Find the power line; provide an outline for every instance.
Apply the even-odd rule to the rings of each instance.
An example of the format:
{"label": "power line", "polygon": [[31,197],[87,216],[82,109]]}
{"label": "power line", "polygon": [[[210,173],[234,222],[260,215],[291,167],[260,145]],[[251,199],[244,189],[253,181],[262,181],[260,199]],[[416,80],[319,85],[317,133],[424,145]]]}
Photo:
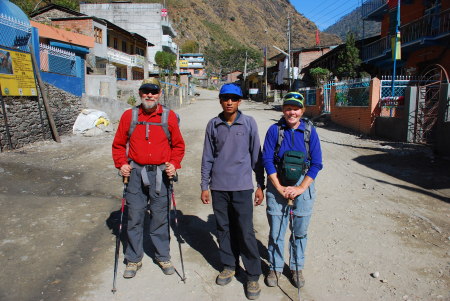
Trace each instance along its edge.
{"label": "power line", "polygon": [[331,14],[329,13],[327,14],[318,19],[317,19],[313,21],[317,24],[326,24],[334,20],[338,20],[344,16],[348,15],[348,14],[356,9],[357,8],[349,8],[348,10],[342,11],[337,14],[327,18],[325,18],[325,17]]}
{"label": "power line", "polygon": [[338,1],[336,1],[328,7],[327,8],[325,12],[323,11],[317,12],[313,14],[310,15],[311,18],[315,18],[315,17],[323,15],[328,15],[326,14],[332,13],[336,11],[334,8],[340,9],[341,8],[346,8]]}
{"label": "power line", "polygon": [[[319,7],[320,9],[323,5],[328,3],[328,1],[323,1],[322,3],[308,11],[303,13],[303,15],[309,14],[318,9]],[[335,0],[331,0],[329,1],[333,1]]]}

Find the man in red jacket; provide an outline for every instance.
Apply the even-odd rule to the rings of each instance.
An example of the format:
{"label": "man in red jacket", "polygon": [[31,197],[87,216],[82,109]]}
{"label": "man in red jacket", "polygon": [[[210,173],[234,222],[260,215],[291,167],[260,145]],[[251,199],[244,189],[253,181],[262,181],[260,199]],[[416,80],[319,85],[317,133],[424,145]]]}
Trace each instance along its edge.
{"label": "man in red jacket", "polygon": [[170,259],[168,214],[170,199],[168,188],[170,184],[170,179],[175,176],[185,153],[185,144],[180,131],[176,114],[158,103],[162,93],[160,82],[154,78],[144,80],[139,89],[141,103],[138,107],[125,111],[122,116],[112,145],[112,153],[115,166],[123,177],[130,177],[125,196],[128,208],[128,243],[125,253],[125,257],[127,264],[124,274],[124,278],[133,278],[142,265],[144,221],[147,205],[150,205],[151,219],[149,227],[150,237],[155,248],[155,256],[154,260],[166,275],[172,275],[175,271]]}

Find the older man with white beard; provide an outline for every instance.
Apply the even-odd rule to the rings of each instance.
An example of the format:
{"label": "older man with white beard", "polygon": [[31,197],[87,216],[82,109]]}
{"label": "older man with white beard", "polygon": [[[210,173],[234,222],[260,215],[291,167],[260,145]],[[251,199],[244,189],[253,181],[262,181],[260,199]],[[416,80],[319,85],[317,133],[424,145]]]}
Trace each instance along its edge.
{"label": "older man with white beard", "polygon": [[151,78],[143,81],[139,89],[141,104],[124,112],[121,118],[112,146],[112,154],[115,166],[123,177],[130,177],[125,196],[128,208],[128,223],[127,227],[128,243],[125,253],[125,259],[127,264],[123,278],[133,278],[142,265],[144,221],[147,205],[150,207],[150,215],[149,234],[155,249],[155,256],[154,261],[162,270],[165,275],[172,275],[175,271],[170,260],[168,214],[170,197],[168,191],[170,179],[176,175],[176,170],[180,168],[185,151],[185,144],[178,125],[178,118],[175,113],[159,104],[159,100],[162,94],[161,85],[158,79]]}

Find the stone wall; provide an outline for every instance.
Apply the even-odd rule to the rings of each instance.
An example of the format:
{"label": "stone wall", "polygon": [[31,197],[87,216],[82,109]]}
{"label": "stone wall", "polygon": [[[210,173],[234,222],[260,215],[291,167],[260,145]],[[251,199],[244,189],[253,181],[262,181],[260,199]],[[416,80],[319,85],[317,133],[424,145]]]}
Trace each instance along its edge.
{"label": "stone wall", "polygon": [[[6,119],[11,139],[12,148],[15,149],[37,141],[52,139],[52,134],[50,126],[43,102],[42,97],[7,97],[3,96],[2,98],[6,108]],[[46,85],[49,102],[57,130],[59,135],[69,134],[72,133],[72,128],[75,121],[82,108],[81,98],[73,95],[57,88],[51,85]],[[5,122],[3,108],[0,106],[0,150],[10,149]]]}

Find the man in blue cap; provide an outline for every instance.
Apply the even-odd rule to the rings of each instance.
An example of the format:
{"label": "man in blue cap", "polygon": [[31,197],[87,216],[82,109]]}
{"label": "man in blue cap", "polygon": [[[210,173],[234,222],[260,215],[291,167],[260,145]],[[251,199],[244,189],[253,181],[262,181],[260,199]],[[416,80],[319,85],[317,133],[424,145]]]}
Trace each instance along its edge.
{"label": "man in blue cap", "polygon": [[224,84],[220,90],[219,97],[223,111],[208,122],[206,129],[201,168],[201,199],[204,204],[211,203],[209,189],[211,190],[212,204],[216,220],[220,257],[223,265],[223,269],[216,279],[216,283],[223,286],[231,282],[239,263],[239,255],[242,260],[247,274],[246,297],[251,300],[258,299],[260,292],[258,280],[261,273],[261,262],[253,227],[253,206],[252,195],[254,187],[252,180],[252,171],[255,171],[257,186],[254,199],[254,206],[260,205],[264,197],[264,171],[262,167],[260,141],[256,122],[253,117],[247,116],[238,110],[243,96],[241,88],[234,84]]}

